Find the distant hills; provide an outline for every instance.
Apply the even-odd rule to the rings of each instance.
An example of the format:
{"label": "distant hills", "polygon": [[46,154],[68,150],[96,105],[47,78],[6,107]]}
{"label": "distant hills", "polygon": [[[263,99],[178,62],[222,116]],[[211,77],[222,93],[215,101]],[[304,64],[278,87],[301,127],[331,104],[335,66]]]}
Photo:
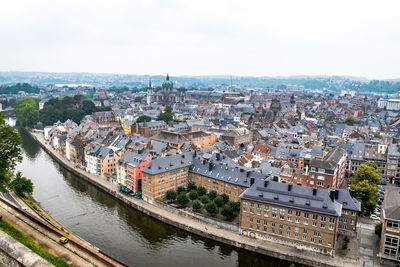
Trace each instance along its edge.
{"label": "distant hills", "polygon": [[[357,89],[350,84],[362,84],[360,90],[364,91],[386,93],[398,93],[400,90],[400,79],[384,80],[369,80],[363,77],[341,76],[315,76],[299,75],[297,76],[278,76],[274,77],[266,76],[261,77],[241,76],[232,76],[232,80],[232,84],[247,87],[274,88],[281,88],[285,85],[300,85],[307,89],[323,89],[325,88],[337,91],[344,89]],[[122,74],[92,73],[63,73],[41,72],[11,72],[0,72],[0,86],[10,85],[14,85],[18,83],[29,83],[34,85],[43,86],[51,84],[90,84],[96,87],[124,86],[135,87],[145,87],[151,79],[153,85],[158,86],[165,80],[165,75],[144,75]],[[231,75],[187,76],[175,76],[171,75],[171,79],[175,82],[176,87],[184,87],[191,88],[225,86],[230,85],[231,81]]]}

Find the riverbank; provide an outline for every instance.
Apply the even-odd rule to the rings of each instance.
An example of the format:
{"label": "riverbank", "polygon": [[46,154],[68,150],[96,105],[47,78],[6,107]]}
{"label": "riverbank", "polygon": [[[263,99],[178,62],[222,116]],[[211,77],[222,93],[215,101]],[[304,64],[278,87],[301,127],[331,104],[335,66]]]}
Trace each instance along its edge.
{"label": "riverbank", "polygon": [[191,218],[182,210],[170,209],[156,205],[153,205],[138,199],[130,197],[118,192],[116,184],[109,182],[104,178],[86,173],[85,171],[79,169],[75,169],[73,165],[68,162],[67,159],[57,153],[48,145],[46,145],[41,134],[33,133],[32,135],[44,149],[50,155],[60,164],[75,174],[125,203],[146,214],[161,221],[200,236],[201,236],[240,248],[277,258],[308,265],[319,266],[348,266],[355,265],[358,263],[345,261],[345,260],[322,255],[301,250],[275,242],[269,242],[253,239],[239,235],[239,233],[218,228],[213,224],[198,221]]}

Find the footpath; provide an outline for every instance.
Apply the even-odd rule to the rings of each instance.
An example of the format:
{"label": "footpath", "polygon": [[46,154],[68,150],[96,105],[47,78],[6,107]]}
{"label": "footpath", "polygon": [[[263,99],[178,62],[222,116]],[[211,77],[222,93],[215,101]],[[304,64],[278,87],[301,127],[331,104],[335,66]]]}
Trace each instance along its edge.
{"label": "footpath", "polygon": [[345,258],[327,256],[314,252],[302,250],[295,247],[283,244],[278,241],[274,242],[251,238],[241,235],[237,232],[219,228],[213,224],[199,221],[189,217],[178,210],[168,209],[121,193],[117,188],[117,184],[107,180],[105,177],[94,175],[76,167],[52,148],[44,139],[43,134],[37,133],[29,132],[34,139],[38,141],[42,148],[58,162],[69,170],[92,184],[145,214],[163,222],[203,237],[207,238],[239,248],[244,249],[272,257],[303,265],[316,266],[360,266],[358,262],[354,260]]}

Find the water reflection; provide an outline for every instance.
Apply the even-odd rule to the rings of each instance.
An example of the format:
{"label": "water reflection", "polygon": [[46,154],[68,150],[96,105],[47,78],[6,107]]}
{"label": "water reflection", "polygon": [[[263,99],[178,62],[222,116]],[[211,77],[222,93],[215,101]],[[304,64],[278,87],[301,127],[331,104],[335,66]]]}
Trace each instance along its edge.
{"label": "water reflection", "polygon": [[288,266],[289,263],[252,253],[197,236],[160,222],[135,210],[131,207],[119,201],[63,168],[38,146],[31,137],[22,131],[24,159],[17,167],[25,176],[33,180],[35,187],[33,196],[52,216],[74,232],[112,256],[132,266],[214,266]]}

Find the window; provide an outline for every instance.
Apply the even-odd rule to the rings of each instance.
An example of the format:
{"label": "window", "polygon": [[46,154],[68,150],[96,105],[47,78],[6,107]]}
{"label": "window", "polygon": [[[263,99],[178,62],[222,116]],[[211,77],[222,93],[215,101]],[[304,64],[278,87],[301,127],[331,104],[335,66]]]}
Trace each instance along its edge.
{"label": "window", "polygon": [[258,219],[256,221],[258,225],[260,223],[260,219]]}
{"label": "window", "polygon": [[257,204],[257,208],[260,209],[261,209],[262,205],[261,204]]}
{"label": "window", "polygon": [[253,224],[251,222],[249,225],[250,230],[251,229],[253,228]]}
{"label": "window", "polygon": [[294,230],[295,233],[298,233],[299,231],[299,227],[295,227]]}
{"label": "window", "polygon": [[302,237],[303,241],[306,241],[307,239],[307,235],[303,235]]}
{"label": "window", "polygon": [[272,222],[271,226],[272,224],[272,227],[275,227],[276,223],[275,225],[275,222]]}
{"label": "window", "polygon": [[304,223],[303,221],[304,225],[308,225],[308,220],[306,219],[304,219]]}
{"label": "window", "polygon": [[279,228],[282,229],[283,227],[282,223],[281,225],[280,223]]}
{"label": "window", "polygon": [[296,218],[295,221],[295,223],[300,223],[300,222],[299,218]]}
{"label": "window", "polygon": [[253,217],[249,217],[249,221],[252,222],[253,222]]}
{"label": "window", "polygon": [[288,216],[287,219],[289,222],[292,221],[292,217]]}
{"label": "window", "polygon": [[280,209],[280,215],[284,215],[285,213],[285,209]]}
{"label": "window", "polygon": [[294,236],[295,239],[298,239],[298,233],[295,233]]}
{"label": "window", "polygon": [[304,218],[309,218],[309,213],[307,212],[304,213]]}
{"label": "window", "polygon": [[317,220],[318,219],[318,215],[314,214],[313,215],[313,220]]}
{"label": "window", "polygon": [[317,231],[314,231],[313,235],[319,237],[321,237],[321,232]]}
{"label": "window", "polygon": [[335,218],[331,218],[333,217],[329,218],[329,222],[331,223],[335,223]]}
{"label": "window", "polygon": [[316,227],[317,226],[317,222],[315,221],[313,221],[312,224],[313,227]]}
{"label": "window", "polygon": [[288,210],[288,214],[291,215],[292,214],[292,210]]}
{"label": "window", "polygon": [[319,239],[318,242],[320,244],[322,244],[322,239]]}
{"label": "window", "polygon": [[296,211],[296,216],[300,216],[300,211]]}
{"label": "window", "polygon": [[321,223],[321,228],[325,228],[325,223]]}
{"label": "window", "polygon": [[321,222],[326,222],[326,216],[321,216]]}
{"label": "window", "polygon": [[251,207],[254,207],[254,203],[252,201],[250,204]]}
{"label": "window", "polygon": [[310,240],[310,242],[314,242],[315,241],[314,237],[311,237]]}
{"label": "window", "polygon": [[284,220],[284,215],[280,215],[280,220]]}
{"label": "window", "polygon": [[333,230],[334,229],[333,225],[329,225],[329,230]]}
{"label": "window", "polygon": [[264,226],[263,228],[263,232],[264,230],[266,233],[267,229],[267,226]]}
{"label": "window", "polygon": [[250,208],[250,213],[253,214],[254,214],[254,208]]}
{"label": "window", "polygon": [[287,231],[286,236],[289,237],[290,237],[291,233],[290,231]]}
{"label": "window", "polygon": [[279,230],[279,235],[282,235],[282,230]]}

